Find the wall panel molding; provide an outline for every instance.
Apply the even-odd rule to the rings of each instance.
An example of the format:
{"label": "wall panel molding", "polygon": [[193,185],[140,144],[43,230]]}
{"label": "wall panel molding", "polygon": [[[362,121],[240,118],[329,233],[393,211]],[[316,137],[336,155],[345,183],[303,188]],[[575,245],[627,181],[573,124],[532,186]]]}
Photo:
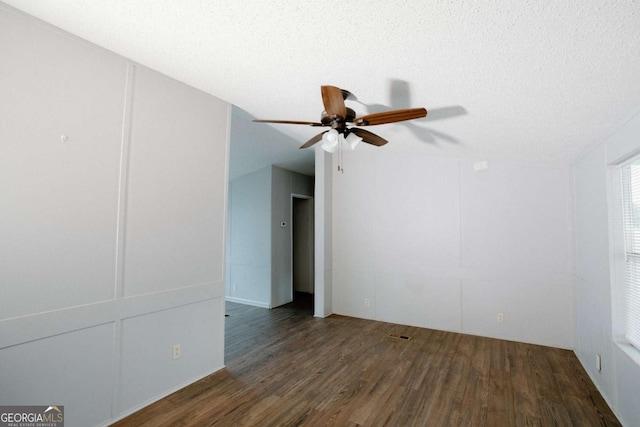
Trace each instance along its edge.
{"label": "wall panel molding", "polygon": [[156,293],[123,298],[47,312],[34,314],[0,321],[0,349],[74,331],[144,315],[172,308],[223,297],[222,282],[216,282],[190,286]]}

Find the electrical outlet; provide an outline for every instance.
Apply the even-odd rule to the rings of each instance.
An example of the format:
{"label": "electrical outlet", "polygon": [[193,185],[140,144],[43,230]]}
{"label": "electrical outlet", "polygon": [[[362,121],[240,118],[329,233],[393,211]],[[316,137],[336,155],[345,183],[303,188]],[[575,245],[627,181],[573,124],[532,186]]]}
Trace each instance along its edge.
{"label": "electrical outlet", "polygon": [[364,303],[365,307],[369,307],[370,305],[370,300],[367,298],[365,298]]}
{"label": "electrical outlet", "polygon": [[602,368],[601,361],[601,356],[600,354],[596,354],[596,368],[598,372],[600,372]]}
{"label": "electrical outlet", "polygon": [[498,313],[497,316],[497,322],[499,323],[503,323],[504,321],[504,314],[502,313]]}
{"label": "electrical outlet", "polygon": [[181,348],[180,344],[177,344],[172,347],[172,354],[173,360],[176,360],[180,358],[181,356]]}
{"label": "electrical outlet", "polygon": [[236,292],[237,290],[237,285],[235,282],[233,285],[233,291]]}

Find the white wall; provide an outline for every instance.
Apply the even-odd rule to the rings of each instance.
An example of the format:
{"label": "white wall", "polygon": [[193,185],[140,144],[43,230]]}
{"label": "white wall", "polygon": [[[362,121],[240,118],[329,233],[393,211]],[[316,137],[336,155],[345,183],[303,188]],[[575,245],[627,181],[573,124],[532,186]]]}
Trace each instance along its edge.
{"label": "white wall", "polygon": [[[0,4],[0,224],[0,282],[3,293],[0,304],[0,401],[5,405],[56,404],[65,406],[66,426],[87,426],[109,422],[222,367],[224,351],[223,275],[229,105],[219,100],[78,39]],[[171,356],[172,345],[181,343],[182,357],[174,361]]]}
{"label": "white wall", "polygon": [[332,262],[333,254],[332,226],[333,194],[332,185],[333,171],[332,158],[327,152],[316,146],[315,151],[315,169],[314,206],[314,278],[315,282],[314,297],[314,317],[325,317],[333,313],[332,300],[332,286],[333,266]]}
{"label": "white wall", "polygon": [[[610,264],[614,248],[610,243],[614,234],[611,223],[614,212],[610,210],[619,207],[610,203],[613,196],[609,167],[640,151],[640,116],[636,116],[614,135],[579,161],[573,169],[575,183],[576,241],[576,311],[575,352],[601,392],[624,425],[632,426],[640,425],[640,409],[637,404],[640,393],[640,352],[632,350],[628,352],[614,341],[613,304],[614,297],[612,290],[615,284],[611,281],[615,276]],[[594,369],[597,354],[601,355],[602,371]]]}
{"label": "white wall", "polygon": [[271,301],[271,180],[272,168],[270,166],[240,177],[230,182],[229,213],[229,269],[230,275],[226,290],[227,300],[265,307],[270,307]]}
{"label": "white wall", "polygon": [[[475,172],[471,161],[400,153],[367,146],[344,155],[345,174],[333,172],[333,309],[335,313],[431,328],[568,348],[573,347],[573,339],[571,199],[571,181],[569,170],[522,167],[491,161],[488,170]],[[497,323],[497,313],[504,313],[504,323]]]}
{"label": "white wall", "polygon": [[[229,264],[230,276],[226,291],[227,300],[264,307],[275,307],[292,301],[291,254],[291,194],[313,196],[313,178],[274,166],[269,166],[231,181],[229,207],[230,216],[229,243]],[[286,227],[280,225],[284,220]]]}

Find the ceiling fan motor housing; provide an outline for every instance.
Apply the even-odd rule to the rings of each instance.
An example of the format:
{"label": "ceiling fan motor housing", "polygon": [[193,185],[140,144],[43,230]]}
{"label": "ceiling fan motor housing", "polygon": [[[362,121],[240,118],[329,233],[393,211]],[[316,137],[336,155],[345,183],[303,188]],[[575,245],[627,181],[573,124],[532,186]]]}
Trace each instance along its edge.
{"label": "ceiling fan motor housing", "polygon": [[[355,120],[356,115],[354,110],[346,106],[346,117],[343,119],[339,117],[332,117],[328,115],[326,111],[323,110],[321,114],[321,123],[327,126],[331,125],[334,128],[343,128],[345,123],[351,123]],[[334,121],[338,123],[336,125],[332,125],[333,123]]]}

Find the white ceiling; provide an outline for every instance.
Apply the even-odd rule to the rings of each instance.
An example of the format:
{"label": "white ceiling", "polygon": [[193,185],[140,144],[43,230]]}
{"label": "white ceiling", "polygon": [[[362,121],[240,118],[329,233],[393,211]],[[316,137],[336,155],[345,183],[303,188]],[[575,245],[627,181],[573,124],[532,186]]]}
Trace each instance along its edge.
{"label": "white ceiling", "polygon": [[317,128],[279,125],[268,131],[269,139],[261,139],[269,125],[250,123],[251,118],[318,121],[321,110],[320,84],[336,85],[352,92],[359,100],[347,102],[359,115],[391,108],[426,107],[431,115],[423,120],[368,128],[391,142],[380,150],[400,150],[483,159],[501,159],[563,168],[606,138],[640,110],[640,2],[632,0],[497,1],[493,0],[371,0],[358,2],[283,0],[276,2],[232,0],[108,0],[4,0],[8,4],[113,51],[235,104],[232,154],[239,163],[233,174],[261,163],[254,156],[284,157],[283,164],[302,171],[313,158],[311,150],[297,150],[297,146],[319,132]]}

